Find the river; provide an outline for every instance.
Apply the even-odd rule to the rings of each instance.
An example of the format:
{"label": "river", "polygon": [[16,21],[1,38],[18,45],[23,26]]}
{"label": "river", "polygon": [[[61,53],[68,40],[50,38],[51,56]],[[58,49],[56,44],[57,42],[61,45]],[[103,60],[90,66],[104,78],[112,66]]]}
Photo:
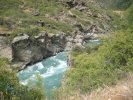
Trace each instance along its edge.
{"label": "river", "polygon": [[[42,61],[31,66],[29,66],[25,69],[21,71],[18,73],[17,74],[18,77],[21,84],[26,85],[33,85],[39,80],[35,77],[37,76],[41,77],[45,92],[48,99],[49,100],[51,100],[52,90],[56,88],[60,87],[62,78],[63,78],[64,73],[67,69],[68,68],[67,63],[67,54],[66,52],[62,52],[52,57],[50,57]],[[90,40],[84,45],[89,46],[95,46],[100,44],[99,40]]]}
{"label": "river", "polygon": [[26,85],[32,85],[30,84],[34,85],[34,82],[35,84],[37,80],[36,76],[40,76],[42,80],[44,87],[45,92],[47,97],[48,97],[49,99],[52,94],[52,90],[56,88],[60,87],[61,83],[61,80],[65,71],[67,70],[67,53],[65,52],[60,52],[62,53],[58,53],[56,56],[50,57],[42,61],[31,66],[29,66],[24,70],[20,71],[17,75],[21,84]]}

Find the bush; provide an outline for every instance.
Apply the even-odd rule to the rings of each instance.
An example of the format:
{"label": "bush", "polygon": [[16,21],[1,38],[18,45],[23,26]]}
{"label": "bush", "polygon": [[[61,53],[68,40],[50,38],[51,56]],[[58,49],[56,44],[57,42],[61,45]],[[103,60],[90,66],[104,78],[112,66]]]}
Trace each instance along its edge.
{"label": "bush", "polygon": [[[128,23],[124,30],[122,29],[114,33],[113,33],[111,38],[109,37],[105,38],[102,45],[99,48],[97,52],[92,52],[93,49],[87,48],[83,51],[77,48],[74,52],[76,52],[76,55],[72,55],[73,60],[73,64],[69,70],[66,73],[65,81],[63,82],[63,86],[61,86],[67,90],[73,91],[73,94],[75,91],[79,91],[80,93],[84,93],[89,92],[100,87],[102,87],[105,85],[112,85],[116,83],[119,80],[126,77],[126,76],[129,72],[133,72],[133,45],[133,33],[132,24]],[[127,17],[126,22],[131,21],[132,19],[131,15],[133,14],[133,9],[131,6],[129,11],[128,9],[128,16],[125,17]]]}
{"label": "bush", "polygon": [[39,85],[38,86],[37,88],[29,87],[27,87],[20,85],[18,80],[16,76],[16,72],[12,71],[11,69],[7,67],[8,63],[9,63],[7,59],[0,59],[0,91],[1,95],[0,99],[9,100],[21,100],[19,99],[24,100],[43,100],[45,99],[44,92],[40,90]]}
{"label": "bush", "polygon": [[87,50],[81,53],[75,53],[77,54],[72,56],[73,60],[73,63],[71,67],[66,73],[65,82],[64,82],[62,87],[67,90],[63,90],[65,91],[69,90],[70,91],[73,93],[79,91],[80,93],[84,93],[93,91],[93,90],[104,86],[105,85],[111,85],[116,84],[117,81],[123,78],[125,78],[128,72],[132,72],[133,70],[132,65],[133,67],[133,45],[132,47],[133,41],[133,32],[131,31],[121,32],[119,31],[113,35],[111,39],[108,39],[108,38],[104,41],[103,45],[99,47],[98,51],[95,52],[89,49],[89,54]]}

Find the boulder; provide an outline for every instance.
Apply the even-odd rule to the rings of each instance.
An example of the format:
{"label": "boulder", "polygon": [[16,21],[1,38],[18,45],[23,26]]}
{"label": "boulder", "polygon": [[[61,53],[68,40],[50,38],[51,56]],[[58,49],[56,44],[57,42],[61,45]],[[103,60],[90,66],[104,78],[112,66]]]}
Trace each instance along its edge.
{"label": "boulder", "polygon": [[40,14],[39,10],[36,10],[32,12],[32,15],[35,16],[39,16]]}
{"label": "boulder", "polygon": [[23,36],[18,36],[13,39],[12,44],[13,44],[20,41],[27,40],[29,39],[29,36],[27,34],[23,34]]}
{"label": "boulder", "polygon": [[79,34],[77,34],[74,39],[73,42],[76,44],[74,45],[81,46],[82,46],[83,42],[83,35]]}
{"label": "boulder", "polygon": [[59,46],[61,51],[64,50],[66,42],[66,37],[65,33],[62,33],[54,35],[51,37],[51,43],[54,45],[58,45],[58,48]]}
{"label": "boulder", "polygon": [[73,43],[68,41],[66,44],[65,51],[71,51],[73,47]]}
{"label": "boulder", "polygon": [[90,33],[91,34],[87,33],[87,34],[76,33],[73,35],[72,36],[70,35],[67,36],[65,33],[62,33],[50,35],[46,32],[43,32],[37,35],[38,36],[31,37],[26,34],[22,34],[18,36],[17,36],[13,39],[11,47],[12,47],[12,60],[16,65],[16,62],[18,62],[25,65],[20,66],[20,68],[19,70],[26,68],[26,65],[33,64],[46,58],[55,55],[57,53],[64,51],[71,51],[73,47],[77,46],[83,48],[83,43],[87,38],[87,40],[93,37],[97,37],[96,35],[94,36]]}
{"label": "boulder", "polygon": [[74,39],[70,36],[67,36],[66,39],[67,42],[72,42],[73,40]]}
{"label": "boulder", "polygon": [[74,0],[67,0],[66,3],[70,8],[72,8],[78,5],[78,3]]}
{"label": "boulder", "polygon": [[81,7],[86,5],[84,1],[82,0],[59,0],[63,3],[66,3],[69,8],[72,8],[77,6],[81,6]]}
{"label": "boulder", "polygon": [[66,42],[65,35],[64,33],[51,36],[50,36],[45,32],[39,34],[38,35],[33,37],[29,37],[29,36],[25,34],[18,36],[15,37],[12,42],[12,60],[14,63],[17,62],[23,62],[25,64],[32,64],[42,60],[43,59],[44,59],[51,56],[55,55],[55,54],[64,50]]}
{"label": "boulder", "polygon": [[41,20],[39,20],[36,22],[37,26],[43,27],[44,25],[45,27],[45,22]]}
{"label": "boulder", "polygon": [[46,57],[50,55],[47,55],[47,51],[48,52],[41,42],[33,39],[31,39],[27,36],[23,35],[25,36],[19,36],[14,38],[12,44],[12,51],[13,57],[12,55],[13,61],[21,62],[34,63],[41,60]]}

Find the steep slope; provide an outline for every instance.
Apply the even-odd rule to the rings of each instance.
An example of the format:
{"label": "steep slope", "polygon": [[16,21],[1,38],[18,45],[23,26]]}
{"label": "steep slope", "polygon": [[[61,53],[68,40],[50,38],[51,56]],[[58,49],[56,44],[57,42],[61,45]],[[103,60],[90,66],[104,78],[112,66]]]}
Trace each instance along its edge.
{"label": "steep slope", "polygon": [[[102,45],[94,48],[87,47],[83,49],[78,47],[72,52],[71,63],[71,67],[66,74],[65,80],[62,88],[58,90],[57,95],[57,100],[70,100],[65,96],[69,96],[71,100],[71,94],[74,100],[73,95],[80,98],[75,99],[80,100],[81,93],[84,94],[92,91],[100,87],[104,87],[104,85],[114,85],[117,81],[126,77],[128,73],[133,71],[133,50],[132,43],[133,45],[132,23],[133,17],[132,19],[133,10],[132,5],[125,13],[125,9],[129,7],[131,1],[124,0],[115,4],[115,7],[120,9],[114,9],[117,10],[124,9],[122,14],[126,13],[128,16],[125,17],[125,15],[121,16],[121,12],[116,11],[112,12],[112,10],[108,10],[108,6],[110,8],[114,7],[112,0],[107,1],[107,0],[97,2],[96,0],[38,0],[0,0],[0,36],[10,36],[11,39],[18,35],[21,35],[21,33],[25,33],[29,35],[29,36],[33,36],[45,31],[51,34],[67,33],[67,35],[74,34],[84,34],[89,33],[102,34],[109,33],[115,29],[120,29],[116,32],[112,33],[112,37],[106,37],[102,39]],[[109,3],[106,10],[99,5],[105,6],[106,2]],[[118,16],[114,15],[115,12]],[[94,27],[96,28],[91,28]]]}
{"label": "steep slope", "polygon": [[64,32],[70,34],[76,30],[78,30],[82,32],[88,29],[93,25],[97,25],[97,33],[106,33],[106,31],[110,30],[112,26],[110,26],[111,24],[112,19],[111,18],[112,14],[108,13],[105,12],[108,12],[104,10],[94,2],[91,1],[93,0],[86,0],[82,1],[70,0],[69,2],[64,0],[27,0],[19,0],[21,1],[15,0],[1,0],[0,3],[1,4],[0,9],[0,33],[10,33],[15,35],[21,33],[37,34],[38,33],[42,31],[47,31],[54,34],[61,32]]}
{"label": "steep slope", "polygon": [[102,6],[106,7],[109,8],[107,7],[114,9],[120,9],[118,10],[122,9],[121,10],[127,9],[132,3],[132,0],[97,0],[101,5]]}
{"label": "steep slope", "polygon": [[[116,30],[111,37],[107,37],[103,38],[102,43],[103,43],[101,46],[93,48],[87,47],[83,50],[79,48],[73,49],[76,50],[72,52],[71,63],[71,67],[66,74],[65,80],[64,80],[63,84],[64,86],[58,90],[57,95],[59,94],[62,95],[62,98],[66,97],[70,97],[70,98],[66,100],[74,100],[74,99],[78,100],[82,100],[82,93],[85,97],[84,100],[90,100],[88,95],[88,97],[85,96],[86,93],[88,94],[97,89],[106,87],[107,86],[115,86],[118,81],[128,77],[129,73],[133,72],[133,45],[132,47],[133,41],[133,35],[132,22],[133,18],[131,17],[133,13],[133,5],[131,5],[126,11],[125,9],[124,15],[122,19],[120,19],[121,21],[116,20],[116,22],[119,22],[119,28],[117,28],[117,32]],[[117,99],[117,96],[115,95],[116,98],[107,98],[109,100],[131,100],[133,99],[132,95],[129,95],[130,92],[125,91],[123,88],[123,92],[121,89],[119,92],[120,93],[127,96],[127,98],[121,96],[121,99]],[[119,85],[121,86],[116,86],[108,95],[104,96],[102,95],[104,95],[102,91],[101,91],[99,95],[95,95],[92,92],[93,97],[90,99],[95,100],[97,100],[97,98],[95,97],[98,96],[103,96],[103,98],[98,99],[99,100],[106,100],[106,98],[104,97],[110,97],[112,92],[118,89],[116,88],[122,88],[123,85]],[[132,84],[132,81],[130,84],[130,80],[133,78],[129,78],[129,83],[128,85]],[[128,87],[127,85],[126,88]]]}
{"label": "steep slope", "polygon": [[[0,47],[0,54],[3,54],[3,51],[7,51],[10,56],[5,55],[0,56],[0,57],[4,57],[8,58],[13,61],[19,61],[25,64],[30,63],[34,63],[43,59],[44,58],[48,57],[48,55],[54,55],[54,54],[64,50],[71,50],[72,47],[76,44],[82,46],[84,40],[92,35],[94,38],[98,38],[101,34],[103,35],[107,33],[110,33],[114,28],[115,30],[115,24],[117,23],[113,23],[114,17],[114,15],[116,19],[118,17],[113,13],[108,10],[102,9],[95,1],[91,0],[68,0],[34,0],[1,0],[0,3],[1,4],[0,9],[0,34],[1,38],[6,37],[7,41],[6,46],[10,48],[7,50]],[[13,41],[17,39],[21,39],[17,43]],[[28,39],[29,43],[25,42],[24,43],[25,39]],[[62,41],[62,37],[65,37],[64,41],[60,42],[60,40]],[[0,45],[4,45],[5,42],[1,42]],[[45,33],[49,33],[47,37]],[[39,36],[38,40],[35,36]],[[43,49],[39,49],[43,46]],[[12,48],[13,51],[11,51],[11,46]],[[24,50],[20,48],[25,48]],[[47,51],[51,53],[46,53]],[[56,49],[51,49],[51,48],[55,48]],[[65,34],[64,36],[61,34]],[[19,44],[18,46],[15,44]],[[28,51],[29,49],[30,53]],[[32,42],[34,41],[35,43]],[[20,59],[23,58],[25,59]]]}

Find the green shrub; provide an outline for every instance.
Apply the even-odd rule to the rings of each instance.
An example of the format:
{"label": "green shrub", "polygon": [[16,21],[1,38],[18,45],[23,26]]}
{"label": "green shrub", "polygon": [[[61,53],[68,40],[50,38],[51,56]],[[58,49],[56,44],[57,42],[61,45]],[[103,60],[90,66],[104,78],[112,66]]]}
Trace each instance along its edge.
{"label": "green shrub", "polygon": [[133,70],[132,65],[133,67],[133,45],[132,47],[133,41],[133,35],[132,31],[127,31],[129,32],[118,32],[113,35],[111,39],[106,39],[102,46],[99,47],[98,51],[95,52],[89,49],[83,52],[80,52],[78,48],[76,51],[77,53],[72,56],[73,62],[73,63],[70,69],[67,71],[65,79],[65,83],[62,85],[65,86],[72,91],[79,91],[83,93],[89,92],[105,85],[112,85],[122,78],[124,78],[125,73],[132,72]]}
{"label": "green shrub", "polygon": [[2,99],[2,96],[4,100],[21,100],[19,99],[24,100],[45,100],[44,92],[41,90],[39,89],[43,89],[41,87],[41,84],[38,84],[37,88],[29,87],[27,87],[20,85],[18,80],[16,76],[16,72],[12,70],[8,67],[6,66],[9,66],[9,63],[7,59],[0,59],[0,91],[1,95],[0,99]]}
{"label": "green shrub", "polygon": [[[95,49],[86,48],[84,51],[83,49],[83,51],[77,48],[76,48],[72,54],[72,58],[73,62],[71,68],[66,72],[66,76],[62,87],[71,91],[76,92],[74,91],[79,91],[82,93],[84,93],[89,92],[100,87],[102,87],[105,85],[111,85],[115,84],[118,80],[125,78],[126,76],[129,72],[133,72],[133,45],[133,31],[131,22],[130,22],[133,18],[131,17],[133,13],[133,9],[131,6],[127,11],[128,11],[128,13],[124,18],[127,23],[125,28],[115,32],[116,33],[113,33],[111,37],[108,37],[104,39],[102,44],[100,47],[96,49],[97,51],[95,52],[94,53]],[[67,88],[64,87],[68,86],[67,87]]]}

